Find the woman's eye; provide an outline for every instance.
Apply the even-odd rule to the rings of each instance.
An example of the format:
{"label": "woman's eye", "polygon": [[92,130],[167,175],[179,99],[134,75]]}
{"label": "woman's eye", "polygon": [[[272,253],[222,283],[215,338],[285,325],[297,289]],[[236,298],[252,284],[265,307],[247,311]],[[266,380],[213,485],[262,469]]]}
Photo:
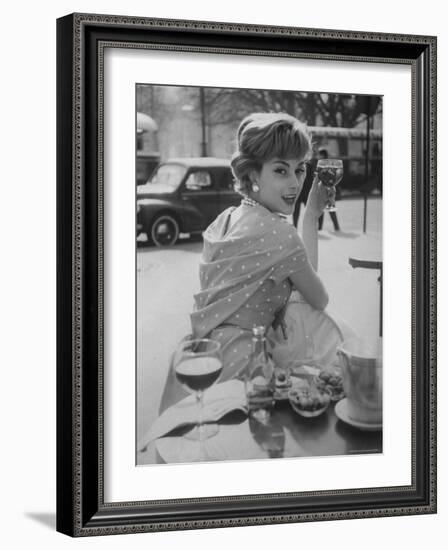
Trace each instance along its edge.
{"label": "woman's eye", "polygon": [[286,174],[286,170],[282,168],[278,168],[274,170],[276,174],[277,173],[282,175]]}
{"label": "woman's eye", "polygon": [[296,169],[296,174],[302,174],[306,173],[306,169],[305,168],[301,168],[297,170]]}

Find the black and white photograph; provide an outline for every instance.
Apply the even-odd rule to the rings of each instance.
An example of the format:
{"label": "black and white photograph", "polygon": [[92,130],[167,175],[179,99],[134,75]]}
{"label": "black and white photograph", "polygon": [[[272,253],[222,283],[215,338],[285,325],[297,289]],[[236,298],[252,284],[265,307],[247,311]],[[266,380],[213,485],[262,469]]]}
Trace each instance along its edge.
{"label": "black and white photograph", "polygon": [[136,466],[161,464],[377,454],[383,452],[382,356],[383,318],[383,105],[382,96],[316,91],[180,86],[142,82],[135,88],[136,216]]}
{"label": "black and white photograph", "polygon": [[448,431],[442,425],[447,416],[448,342],[443,335],[448,323],[448,217],[444,213],[448,191],[442,177],[448,138],[443,122],[448,116],[448,37],[444,4],[439,0],[405,5],[382,0],[363,7],[358,0],[322,0],[319,4],[192,0],[25,3],[6,4],[1,95],[4,154],[2,158],[2,369],[2,546],[7,549],[71,550],[78,544],[93,550],[167,550],[276,549],[279,545],[314,549],[385,550],[397,541],[404,550],[441,547],[448,519]]}

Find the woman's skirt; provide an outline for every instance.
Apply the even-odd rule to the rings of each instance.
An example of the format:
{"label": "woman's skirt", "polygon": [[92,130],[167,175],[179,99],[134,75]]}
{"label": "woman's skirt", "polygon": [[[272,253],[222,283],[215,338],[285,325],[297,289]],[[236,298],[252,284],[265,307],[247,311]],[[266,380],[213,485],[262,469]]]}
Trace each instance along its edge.
{"label": "woman's skirt", "polygon": [[268,334],[271,347],[271,351],[275,363],[284,367],[299,363],[324,367],[332,366],[338,364],[337,349],[344,340],[354,337],[355,333],[344,321],[329,311],[320,311],[315,309],[302,299],[297,293],[293,293],[286,307],[283,324],[284,328],[271,329]]}

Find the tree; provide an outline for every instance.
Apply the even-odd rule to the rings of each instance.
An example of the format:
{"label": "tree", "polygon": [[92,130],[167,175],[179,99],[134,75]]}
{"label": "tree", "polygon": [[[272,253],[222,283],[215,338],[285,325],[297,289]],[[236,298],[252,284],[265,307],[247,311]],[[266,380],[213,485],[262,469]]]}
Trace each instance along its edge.
{"label": "tree", "polygon": [[[364,96],[349,94],[314,93],[278,90],[231,89],[218,88],[205,88],[205,107],[208,124],[224,124],[235,123],[251,112],[285,112],[305,121],[311,126],[318,125],[338,127],[352,127],[358,124],[363,115]],[[377,109],[381,109],[381,101],[379,101]]]}

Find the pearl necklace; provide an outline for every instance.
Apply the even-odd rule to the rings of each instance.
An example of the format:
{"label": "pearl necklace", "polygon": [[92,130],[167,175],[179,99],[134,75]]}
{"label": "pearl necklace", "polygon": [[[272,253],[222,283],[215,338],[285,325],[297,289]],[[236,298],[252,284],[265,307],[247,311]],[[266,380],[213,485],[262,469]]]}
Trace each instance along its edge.
{"label": "pearl necklace", "polygon": [[255,206],[259,206],[260,204],[260,203],[247,196],[244,196],[241,202],[241,204],[242,204],[253,207]]}
{"label": "pearl necklace", "polygon": [[[258,202],[251,198],[245,195],[241,201],[241,204],[252,207],[261,206],[263,206],[264,209],[265,207]],[[283,221],[287,221],[287,217],[283,214],[281,214],[277,212],[271,212],[271,214],[273,214],[277,216]]]}

